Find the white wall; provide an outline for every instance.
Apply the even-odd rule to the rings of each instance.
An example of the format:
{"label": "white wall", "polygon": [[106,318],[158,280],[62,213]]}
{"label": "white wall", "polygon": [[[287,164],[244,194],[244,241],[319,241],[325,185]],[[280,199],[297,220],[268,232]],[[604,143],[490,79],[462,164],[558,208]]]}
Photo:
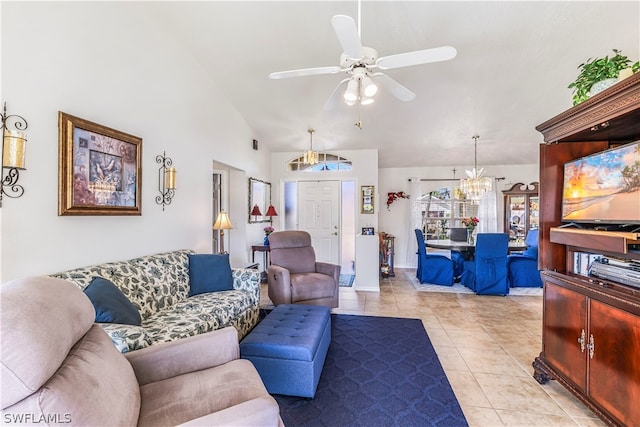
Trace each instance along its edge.
{"label": "white wall", "polygon": [[[383,207],[379,212],[379,218],[380,230],[395,236],[395,254],[394,263],[396,267],[403,267],[410,265],[408,257],[416,257],[415,253],[409,253],[408,239],[415,239],[409,218],[411,204],[408,199],[398,199],[386,210],[386,193],[403,191],[410,194],[408,179],[413,177],[422,179],[453,178],[452,168],[455,166],[446,166],[444,167],[404,168],[380,168],[379,173],[379,192],[383,200]],[[520,182],[527,184],[532,182],[539,181],[539,167],[537,162],[533,164],[512,166],[508,165],[492,165],[487,167],[487,176],[504,177],[505,180],[498,181],[498,211],[501,225],[503,216],[503,200],[501,191],[510,188],[514,184]],[[473,167],[456,165],[456,178],[462,178],[465,170]],[[434,185],[433,181],[430,183],[422,183],[421,186]],[[450,182],[442,182],[443,186],[450,185]]]}
{"label": "white wall", "polygon": [[[169,35],[170,31],[156,26],[145,11],[148,3],[106,2],[2,2],[2,101],[6,101],[9,114],[20,114],[28,120],[27,170],[20,175],[26,193],[19,199],[4,199],[1,218],[2,282],[22,276],[51,273],[70,268],[181,248],[189,248],[201,252],[211,252],[211,177],[213,160],[245,171],[247,176],[268,177],[270,153],[265,150],[253,151],[250,143],[256,137],[245,121],[192,56]],[[57,216],[58,135],[57,121],[58,110],[143,138],[142,216]],[[156,203],[158,166],[154,160],[164,149],[178,171],[178,188],[172,204],[163,211]],[[230,232],[233,265],[245,264],[248,252],[244,227]],[[244,209],[247,193],[246,182],[234,189],[230,209]],[[246,221],[246,212],[230,212],[231,217]]]}

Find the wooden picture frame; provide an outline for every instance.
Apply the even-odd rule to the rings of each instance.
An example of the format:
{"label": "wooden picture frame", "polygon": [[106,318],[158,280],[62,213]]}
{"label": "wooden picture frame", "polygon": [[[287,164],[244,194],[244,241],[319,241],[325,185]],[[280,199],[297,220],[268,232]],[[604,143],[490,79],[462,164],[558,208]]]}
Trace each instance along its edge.
{"label": "wooden picture frame", "polygon": [[58,215],[141,215],[142,167],[142,139],[59,111],[58,120],[59,131],[58,176],[59,191],[58,196]]}
{"label": "wooden picture frame", "polygon": [[361,187],[361,214],[374,214],[374,185],[365,185]]}

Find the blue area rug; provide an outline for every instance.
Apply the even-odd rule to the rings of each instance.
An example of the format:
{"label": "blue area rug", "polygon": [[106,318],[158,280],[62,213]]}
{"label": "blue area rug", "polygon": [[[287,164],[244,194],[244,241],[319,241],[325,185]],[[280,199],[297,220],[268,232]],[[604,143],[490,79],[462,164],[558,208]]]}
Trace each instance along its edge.
{"label": "blue area rug", "polygon": [[311,400],[295,397],[276,395],[284,425],[297,427],[310,426],[444,426],[451,427],[468,425],[420,319],[408,319],[332,314],[332,339],[315,398]]}
{"label": "blue area rug", "polygon": [[355,277],[355,275],[340,274],[339,279],[339,286],[342,287],[351,287],[353,284]]}

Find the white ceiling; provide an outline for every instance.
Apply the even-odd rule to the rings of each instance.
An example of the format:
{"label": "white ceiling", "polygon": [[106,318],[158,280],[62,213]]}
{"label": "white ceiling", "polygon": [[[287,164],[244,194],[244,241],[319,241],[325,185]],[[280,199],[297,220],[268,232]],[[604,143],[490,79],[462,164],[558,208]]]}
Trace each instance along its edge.
{"label": "white ceiling", "polygon": [[[148,2],[149,16],[159,20],[209,70],[212,80],[221,87],[254,131],[259,144],[275,152],[301,152],[309,147],[308,127],[315,128],[314,148],[324,151],[378,148],[380,167],[455,166],[473,165],[473,134],[479,134],[478,165],[536,163],[542,137],[534,126],[571,107],[571,90],[566,87],[578,75],[577,66],[590,57],[607,55],[616,47],[636,62],[640,57],[640,2],[583,2],[573,1],[551,2],[363,1],[361,23],[363,45],[375,48],[380,56],[447,45],[454,46],[459,53],[454,60],[385,71],[418,95],[412,102],[403,102],[380,90],[373,105],[356,108],[342,104],[328,113],[322,107],[344,75],[338,74],[269,80],[270,72],[338,64],[342,50],[330,22],[332,15],[345,14],[357,19],[357,0],[345,2],[313,1]],[[360,119],[364,127],[360,130],[353,124]]]}

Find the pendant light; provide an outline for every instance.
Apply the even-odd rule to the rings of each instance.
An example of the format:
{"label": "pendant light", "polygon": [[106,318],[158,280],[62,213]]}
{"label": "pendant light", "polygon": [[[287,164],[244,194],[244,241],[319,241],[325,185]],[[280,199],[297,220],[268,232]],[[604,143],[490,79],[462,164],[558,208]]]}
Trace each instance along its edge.
{"label": "pendant light", "polygon": [[472,136],[474,140],[474,167],[471,171],[467,170],[465,171],[468,177],[469,178],[461,179],[460,184],[461,189],[469,199],[476,200],[480,199],[484,194],[492,189],[492,180],[488,177],[484,177],[485,169],[481,167],[478,171],[477,164],[477,140],[481,137],[477,134]]}
{"label": "pendant light", "polygon": [[303,162],[304,164],[313,165],[317,164],[319,161],[319,155],[318,151],[314,151],[313,149],[312,142],[312,136],[314,131],[315,130],[311,128],[307,130],[310,135],[310,148],[304,154],[304,158]]}

